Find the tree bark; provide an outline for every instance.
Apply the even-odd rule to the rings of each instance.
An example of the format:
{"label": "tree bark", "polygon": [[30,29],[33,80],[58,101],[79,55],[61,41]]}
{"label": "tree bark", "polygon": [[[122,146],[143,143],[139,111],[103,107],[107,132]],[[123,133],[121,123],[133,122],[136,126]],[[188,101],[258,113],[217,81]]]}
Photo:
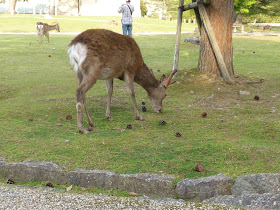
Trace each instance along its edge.
{"label": "tree bark", "polygon": [[[223,58],[229,74],[230,76],[234,75],[233,62],[232,32],[232,27],[235,13],[234,10],[234,0],[212,0],[210,4],[205,6],[211,25]],[[219,75],[217,76],[222,76],[220,71],[210,43],[207,34],[203,25],[203,20],[202,20],[200,31],[201,38],[200,45],[200,55],[198,65],[199,71],[204,72]],[[196,12],[197,15],[197,9]]]}

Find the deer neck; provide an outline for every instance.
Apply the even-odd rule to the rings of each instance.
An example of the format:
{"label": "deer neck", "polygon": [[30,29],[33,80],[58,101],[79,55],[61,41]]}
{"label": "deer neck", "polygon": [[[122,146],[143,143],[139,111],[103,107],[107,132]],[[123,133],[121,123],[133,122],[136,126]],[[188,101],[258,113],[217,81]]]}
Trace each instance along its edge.
{"label": "deer neck", "polygon": [[140,71],[137,75],[135,75],[134,81],[141,86],[149,93],[151,93],[155,88],[159,86],[160,83],[154,76],[146,65],[145,63],[144,63]]}
{"label": "deer neck", "polygon": [[49,31],[52,30],[57,30],[57,25],[49,25]]}

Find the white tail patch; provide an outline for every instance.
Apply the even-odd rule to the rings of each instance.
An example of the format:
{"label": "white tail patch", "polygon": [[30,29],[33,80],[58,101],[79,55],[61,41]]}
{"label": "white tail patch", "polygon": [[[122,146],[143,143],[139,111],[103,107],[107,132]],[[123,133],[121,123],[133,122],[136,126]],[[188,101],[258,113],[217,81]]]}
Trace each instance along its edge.
{"label": "white tail patch", "polygon": [[77,44],[69,46],[68,51],[67,51],[69,55],[70,59],[70,62],[74,69],[77,74],[80,70],[81,72],[81,65],[85,59],[87,55],[87,49],[86,45],[85,45],[81,43],[77,43]]}
{"label": "white tail patch", "polygon": [[39,24],[40,25],[36,25],[37,29],[37,33],[39,36],[43,36],[43,32],[44,26]]}
{"label": "white tail patch", "polygon": [[36,25],[37,27],[37,29],[42,30],[44,26],[42,25]]}

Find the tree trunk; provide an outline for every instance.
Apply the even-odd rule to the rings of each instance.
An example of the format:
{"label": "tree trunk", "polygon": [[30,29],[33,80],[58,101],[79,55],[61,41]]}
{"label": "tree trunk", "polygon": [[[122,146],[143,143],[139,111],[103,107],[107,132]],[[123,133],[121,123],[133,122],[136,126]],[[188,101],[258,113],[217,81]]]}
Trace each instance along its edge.
{"label": "tree trunk", "polygon": [[[231,76],[234,74],[233,65],[233,58],[232,35],[232,26],[235,15],[234,8],[234,0],[211,0],[211,2],[209,5],[205,5],[206,11],[208,16],[214,33],[228,72],[229,76]],[[198,67],[200,71],[218,75],[218,76],[222,76],[220,71],[210,43],[204,27],[203,21],[202,19],[202,24],[200,24],[201,39],[200,44],[200,56],[198,64]],[[196,8],[196,14],[198,12]],[[200,23],[200,20],[197,21]]]}
{"label": "tree trunk", "polygon": [[77,0],[78,12],[78,16],[81,16],[80,5],[80,0]]}
{"label": "tree trunk", "polygon": [[55,0],[50,0],[50,7],[49,14],[51,15],[55,15]]}
{"label": "tree trunk", "polygon": [[14,15],[15,11],[16,5],[17,0],[9,0],[9,7],[7,13],[13,15]]}

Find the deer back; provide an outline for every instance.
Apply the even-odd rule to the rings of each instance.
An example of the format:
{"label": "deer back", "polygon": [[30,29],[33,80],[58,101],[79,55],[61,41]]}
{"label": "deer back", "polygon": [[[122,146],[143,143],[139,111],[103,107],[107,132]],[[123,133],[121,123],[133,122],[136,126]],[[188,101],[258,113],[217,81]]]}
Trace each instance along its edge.
{"label": "deer back", "polygon": [[134,77],[138,72],[140,72],[144,62],[139,48],[137,44],[134,39],[129,36],[125,36],[108,30],[102,29],[90,29],[83,32],[73,39],[69,46],[69,50],[73,46],[80,44],[86,47],[86,56],[84,60],[81,65],[82,69],[86,70],[89,65],[98,60],[103,67],[112,69],[116,74],[118,78],[125,71]]}

